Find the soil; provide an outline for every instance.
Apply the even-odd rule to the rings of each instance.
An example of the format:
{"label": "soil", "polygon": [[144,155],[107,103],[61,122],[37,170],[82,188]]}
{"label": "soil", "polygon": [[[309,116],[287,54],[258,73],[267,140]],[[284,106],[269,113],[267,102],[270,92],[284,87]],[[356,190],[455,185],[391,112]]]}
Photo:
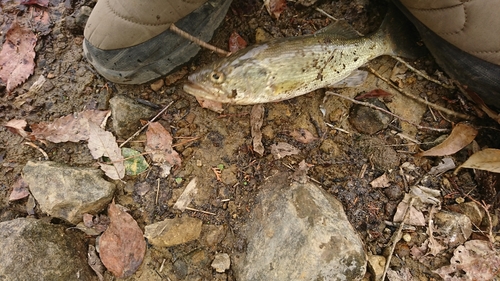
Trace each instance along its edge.
{"label": "soil", "polygon": [[[189,215],[203,220],[204,225],[222,226],[231,237],[218,244],[208,252],[208,261],[218,252],[238,254],[246,251],[240,230],[247,220],[260,186],[269,176],[297,168],[302,159],[313,165],[309,171],[310,178],[341,201],[352,224],[364,241],[368,252],[383,255],[395,228],[384,223],[392,220],[397,205],[408,190],[408,184],[400,172],[402,164],[407,162],[416,166],[410,173],[414,178],[409,184],[416,184],[440,158],[419,158],[412,156],[420,147],[394,133],[404,131],[422,143],[433,141],[444,133],[425,130],[405,129],[401,121],[394,120],[388,128],[370,136],[358,133],[347,122],[351,103],[334,97],[325,98],[325,89],[290,100],[265,105],[263,132],[264,157],[253,152],[249,120],[251,106],[224,106],[224,112],[220,114],[201,108],[195,98],[181,91],[187,76],[154,92],[148,83],[141,85],[122,85],[110,83],[97,74],[82,56],[83,24],[67,18],[85,6],[94,7],[94,1],[49,1],[52,25],[46,34],[39,34],[36,50],[36,67],[32,76],[22,85],[9,94],[3,89],[0,95],[0,122],[24,118],[29,124],[52,121],[59,117],[89,109],[107,109],[109,97],[119,94],[126,95],[157,110],[173,101],[172,105],[159,120],[174,136],[175,149],[182,155],[183,162],[167,179],[159,179],[160,169],[154,166],[143,174],[117,181],[116,202],[128,208],[141,227],[180,214],[171,207],[191,178],[198,177],[201,191],[190,206],[216,215],[188,210]],[[287,3],[287,7],[278,19],[272,18],[259,0],[235,0],[211,43],[226,50],[230,33],[237,31],[250,45],[255,43],[255,30],[260,27],[273,37],[285,37],[309,34],[329,24],[331,20],[313,8]],[[43,160],[41,153],[25,143],[23,138],[0,126],[0,222],[27,216],[26,201],[8,202],[13,183],[22,176],[22,169],[28,160]],[[426,181],[426,186],[441,190],[444,208],[465,194],[493,205],[497,192],[497,174],[462,170],[456,177],[450,173]],[[320,1],[315,5],[336,18],[344,19],[364,35],[377,29],[387,8],[385,1],[339,0],[335,1]],[[192,256],[205,246],[198,241],[164,250],[150,250],[148,266],[158,268],[166,260],[177,274],[176,280],[193,280],[182,273],[184,268],[196,268],[200,280],[235,280],[232,270],[219,275],[206,263],[193,264]],[[426,228],[417,228],[411,234],[414,239],[410,242],[399,242],[392,263],[392,268],[408,267],[418,280],[441,280],[432,270],[448,263],[453,248],[424,264],[410,259],[408,249],[422,242],[425,237]],[[460,112],[476,115],[475,109],[458,94],[413,75],[411,83],[405,80],[407,88],[432,102]],[[84,143],[64,143],[36,142],[52,160],[77,167],[97,166]],[[15,16],[28,24],[30,10],[12,1],[2,1],[3,19],[1,40]],[[483,128],[476,140],[480,147],[498,147],[498,126],[486,118],[475,124]],[[430,127],[450,129],[459,119],[427,110],[417,123]],[[188,73],[220,57],[207,50],[203,50],[192,60],[178,71]],[[299,154],[276,160],[270,152],[270,146],[278,142],[288,142],[301,150]],[[431,74],[439,73],[439,68],[428,53],[411,62],[415,67]],[[387,75],[397,62],[383,57],[370,62],[370,66]],[[311,132],[319,139],[307,144],[296,141],[289,132],[303,128]],[[391,186],[384,189],[370,187],[370,182],[385,173],[391,178]],[[41,74],[48,78],[42,89],[31,95],[25,94]],[[338,93],[351,97],[374,89],[366,86],[352,89],[338,89]],[[469,149],[452,156],[460,164],[468,157]],[[130,146],[140,151],[144,150],[142,134]],[[222,165],[222,179],[218,180],[213,169]],[[372,77],[372,85],[391,88]],[[325,122],[350,131],[345,133],[329,126]],[[142,196],[137,193],[145,187],[150,191]],[[326,117],[321,113],[320,105],[327,109]],[[36,217],[44,217],[43,213],[37,212]],[[195,136],[196,141],[184,141]],[[165,278],[167,273],[158,273]]]}

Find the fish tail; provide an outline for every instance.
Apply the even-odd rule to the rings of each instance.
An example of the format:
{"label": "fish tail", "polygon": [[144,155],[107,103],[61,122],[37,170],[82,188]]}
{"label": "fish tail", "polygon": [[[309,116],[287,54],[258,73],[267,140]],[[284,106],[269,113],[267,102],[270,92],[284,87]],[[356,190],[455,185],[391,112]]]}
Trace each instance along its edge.
{"label": "fish tail", "polygon": [[386,55],[393,55],[408,58],[418,58],[422,53],[422,48],[416,43],[420,40],[417,31],[409,21],[394,5],[390,4],[388,11],[378,31],[374,34],[375,40],[381,40],[386,46]]}

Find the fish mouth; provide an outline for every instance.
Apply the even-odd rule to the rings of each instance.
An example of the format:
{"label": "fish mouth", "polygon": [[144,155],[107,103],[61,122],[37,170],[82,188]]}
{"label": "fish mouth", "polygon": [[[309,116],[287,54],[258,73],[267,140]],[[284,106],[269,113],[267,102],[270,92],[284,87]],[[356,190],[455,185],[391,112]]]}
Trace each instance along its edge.
{"label": "fish mouth", "polygon": [[199,97],[206,98],[212,96],[212,94],[203,87],[195,83],[189,82],[185,84],[184,83],[183,90],[189,94]]}

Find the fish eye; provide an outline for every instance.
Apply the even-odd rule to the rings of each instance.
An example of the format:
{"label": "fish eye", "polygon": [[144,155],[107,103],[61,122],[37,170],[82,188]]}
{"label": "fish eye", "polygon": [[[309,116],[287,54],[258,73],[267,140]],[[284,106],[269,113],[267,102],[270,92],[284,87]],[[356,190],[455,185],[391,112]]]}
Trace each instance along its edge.
{"label": "fish eye", "polygon": [[224,73],[218,71],[214,71],[210,74],[210,78],[212,82],[217,83],[223,83],[225,81],[225,77]]}

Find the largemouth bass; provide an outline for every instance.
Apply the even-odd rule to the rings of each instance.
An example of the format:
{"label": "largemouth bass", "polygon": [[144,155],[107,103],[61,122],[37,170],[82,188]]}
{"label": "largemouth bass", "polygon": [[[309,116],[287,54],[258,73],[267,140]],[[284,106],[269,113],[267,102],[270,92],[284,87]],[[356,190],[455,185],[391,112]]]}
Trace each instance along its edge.
{"label": "largemouth bass", "polygon": [[284,100],[299,96],[315,90],[336,84],[347,78],[361,66],[373,59],[382,55],[391,55],[406,56],[406,50],[411,49],[412,40],[406,40],[408,33],[412,33],[406,19],[397,11],[391,7],[380,28],[374,33],[368,36],[360,37],[353,28],[344,23],[337,22],[317,32],[313,35],[274,39],[261,44],[257,44],[242,50],[202,68],[188,77],[189,83],[184,85],[184,91],[198,97],[219,102],[245,105],[263,103]]}

